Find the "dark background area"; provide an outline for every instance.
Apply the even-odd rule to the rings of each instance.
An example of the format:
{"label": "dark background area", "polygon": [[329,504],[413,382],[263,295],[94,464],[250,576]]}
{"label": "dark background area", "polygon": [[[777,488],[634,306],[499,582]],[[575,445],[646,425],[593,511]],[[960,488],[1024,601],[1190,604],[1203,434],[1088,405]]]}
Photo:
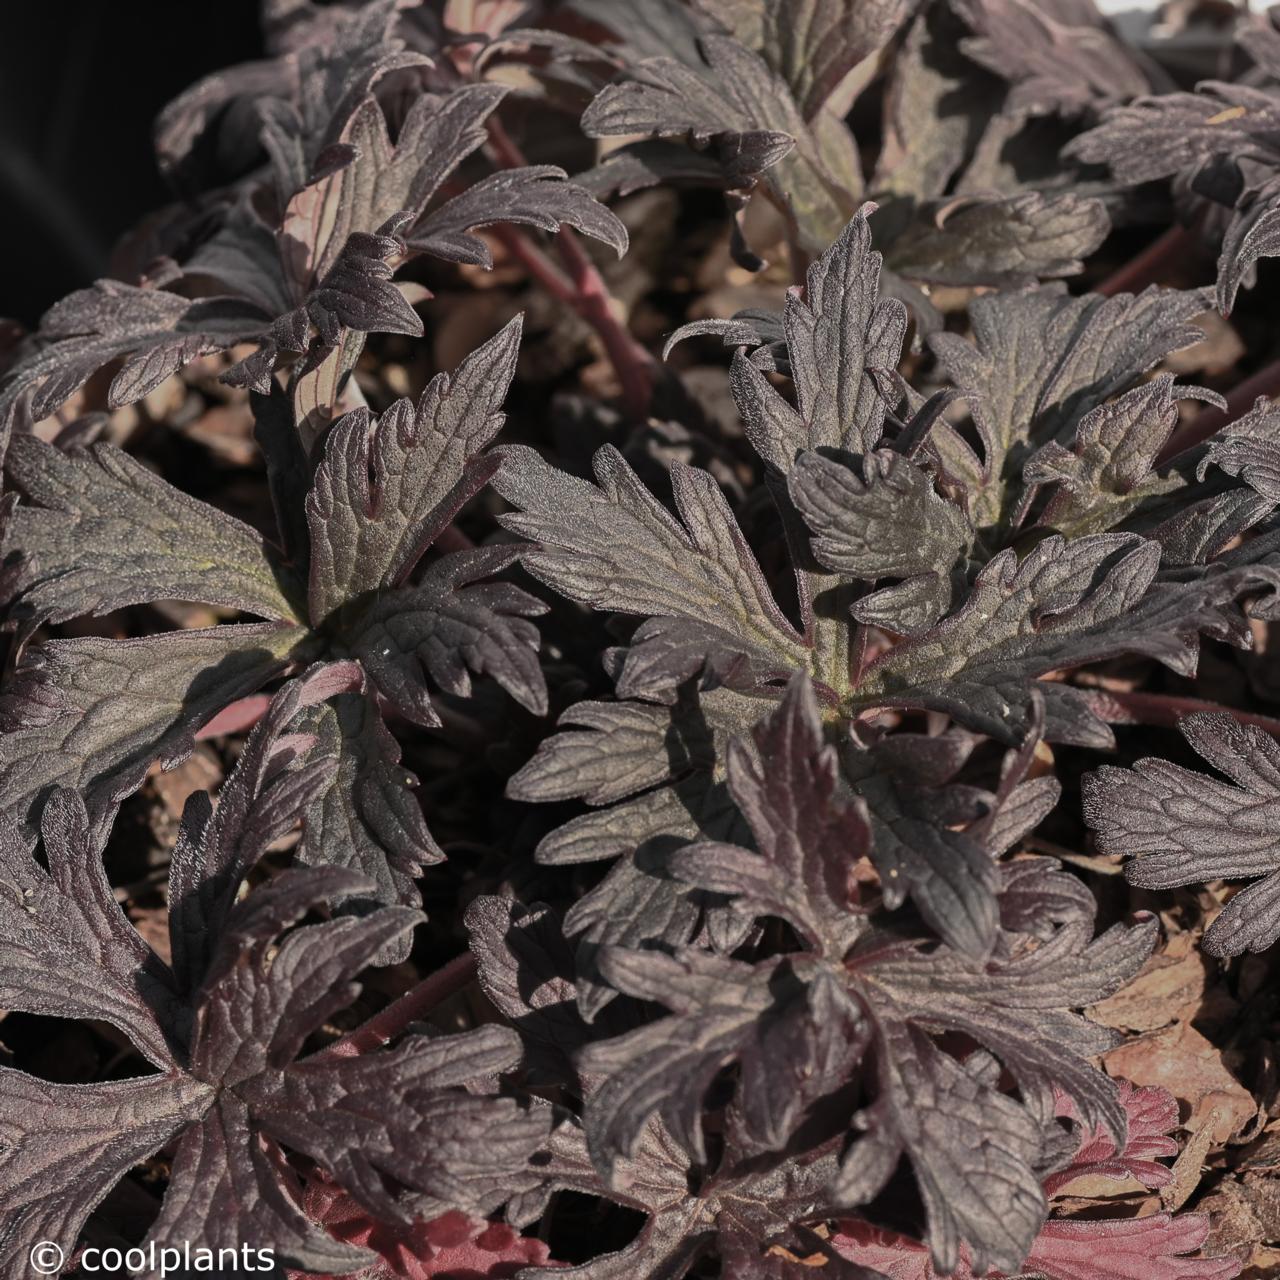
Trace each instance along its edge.
{"label": "dark background area", "polygon": [[264,56],[256,0],[50,0],[44,3],[0,0],[0,228],[4,258],[0,273],[0,317],[11,317],[30,327],[59,297],[104,273],[113,243],[142,218],[174,198],[157,171],[151,144],[151,123],[164,104],[200,77],[229,64]]}

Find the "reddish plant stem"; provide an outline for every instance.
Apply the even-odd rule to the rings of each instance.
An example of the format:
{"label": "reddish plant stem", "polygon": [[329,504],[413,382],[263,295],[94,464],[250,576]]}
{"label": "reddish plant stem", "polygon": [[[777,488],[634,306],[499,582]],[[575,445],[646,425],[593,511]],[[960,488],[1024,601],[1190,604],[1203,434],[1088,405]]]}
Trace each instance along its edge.
{"label": "reddish plant stem", "polygon": [[1124,292],[1135,292],[1156,281],[1163,267],[1179,254],[1196,251],[1198,247],[1193,231],[1176,223],[1155,240],[1144,250],[1098,285],[1094,291],[1105,296],[1111,296]]}
{"label": "reddish plant stem", "polygon": [[512,226],[499,225],[489,229],[529,273],[555,300],[567,306],[576,307],[576,297],[573,283],[563,271],[554,263],[529,239]]}
{"label": "reddish plant stem", "polygon": [[450,524],[443,529],[436,539],[434,545],[435,549],[444,552],[451,552],[474,549],[476,544],[466,533],[455,524]]}
{"label": "reddish plant stem", "polygon": [[[556,300],[574,309],[596,332],[617,375],[629,415],[640,419],[648,415],[655,379],[655,363],[649,352],[633,337],[621,317],[621,308],[572,227],[562,225],[554,240],[564,270],[559,269],[525,233],[514,226],[498,225],[493,230],[512,254]],[[507,168],[524,167],[528,162],[499,121],[490,119],[488,126],[492,152],[498,163]]]}
{"label": "reddish plant stem", "polygon": [[418,1021],[444,1001],[468,985],[477,975],[477,962],[470,953],[464,953],[424,979],[391,1004],[321,1052],[320,1057],[351,1057],[370,1052],[385,1045],[402,1032],[414,1021]]}
{"label": "reddish plant stem", "polygon": [[1259,396],[1273,398],[1280,395],[1280,359],[1270,363],[1246,379],[1226,395],[1226,411],[1210,407],[1199,412],[1194,419],[1175,431],[1157,460],[1157,467],[1162,465],[1177,455],[1202,443],[1224,427],[1247,413]]}
{"label": "reddish plant stem", "polygon": [[595,329],[618,376],[629,411],[638,419],[647,416],[652,398],[655,374],[653,357],[632,335],[619,315],[619,308],[609,291],[607,285],[574,231],[565,226],[558,234],[556,242],[563,262],[568,270],[574,285],[579,313]]}
{"label": "reddish plant stem", "polygon": [[234,701],[218,713],[196,732],[195,741],[203,741],[225,735],[244,732],[252,728],[261,718],[272,700],[269,694],[254,694]]}
{"label": "reddish plant stem", "polygon": [[1091,688],[1088,692],[1095,713],[1112,724],[1135,724],[1163,728],[1175,728],[1183,717],[1195,712],[1215,712],[1228,714],[1239,723],[1260,728],[1280,739],[1280,720],[1200,699],[1178,695],[1132,691],[1126,692]]}

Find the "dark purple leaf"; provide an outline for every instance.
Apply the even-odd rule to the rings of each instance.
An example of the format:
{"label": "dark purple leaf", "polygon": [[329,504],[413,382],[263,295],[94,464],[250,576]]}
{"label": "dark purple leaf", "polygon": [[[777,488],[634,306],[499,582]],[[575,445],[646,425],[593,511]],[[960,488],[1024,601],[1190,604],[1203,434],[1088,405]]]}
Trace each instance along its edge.
{"label": "dark purple leaf", "polygon": [[1148,499],[1182,486],[1178,476],[1158,476],[1154,466],[1178,422],[1178,392],[1171,374],[1160,374],[1113,400],[1096,406],[1079,419],[1071,449],[1053,440],[1031,455],[1024,466],[1023,479],[1030,485],[1055,486],[1038,523],[1071,536],[1099,532],[1120,524]]}
{"label": "dark purple leaf", "polygon": [[1032,678],[1124,652],[1141,652],[1180,666],[1185,660],[1187,630],[1194,637],[1199,619],[1185,618],[1186,631],[1156,632],[1134,621],[1133,613],[1154,579],[1159,562],[1159,547],[1132,535],[1100,534],[1067,541],[1055,536],[1040,542],[1019,562],[1013,550],[1002,552],[979,572],[967,601],[937,626],[886,651],[870,665],[854,696],[861,702],[934,707],[954,713],[972,727],[1011,742],[1011,727],[1025,720]]}
{"label": "dark purple leaf", "polygon": [[938,285],[981,285],[1009,288],[1043,279],[1080,274],[1088,257],[1103,244],[1111,225],[1102,201],[1073,194],[1051,196],[1028,192],[1000,198],[965,196],[921,207],[903,232],[885,242],[886,263],[892,271],[906,278]]}
{"label": "dark purple leaf", "polygon": [[0,737],[0,809],[20,820],[34,819],[51,787],[66,786],[83,793],[95,823],[103,820],[116,802],[139,786],[153,761],[172,768],[192,751],[195,732],[230,702],[256,690],[283,669],[306,632],[295,626],[265,623],[216,627],[122,640],[90,637],[47,642],[28,651],[0,698],[4,732]]}
{"label": "dark purple leaf", "polygon": [[313,758],[331,760],[332,780],[317,790],[302,811],[304,830],[297,858],[308,865],[345,867],[360,873],[375,885],[374,891],[343,901],[347,909],[368,909],[376,905],[420,905],[420,894],[414,882],[426,866],[440,862],[444,856],[429,831],[415,790],[418,780],[400,764],[400,747],[383,721],[374,693],[363,690],[341,694],[323,704],[306,709],[295,721],[296,730],[314,735]]}
{"label": "dark purple leaf", "polygon": [[1229,222],[1224,236],[1218,264],[1217,308],[1225,315],[1233,310],[1239,287],[1250,286],[1255,282],[1257,262],[1261,259],[1280,256],[1280,177],[1271,177],[1258,191],[1250,193],[1240,203]]}
{"label": "dark purple leaf", "polygon": [[570,180],[563,169],[549,165],[501,171],[479,181],[419,221],[409,240],[409,248],[440,258],[490,267],[493,263],[487,243],[470,232],[499,223],[514,223],[536,227],[553,234],[564,224],[608,245],[622,258],[629,244],[625,225],[586,188]]}
{"label": "dark purple leaf", "polygon": [[546,686],[538,659],[539,632],[529,619],[546,612],[547,607],[535,597],[511,584],[477,582],[509,566],[519,556],[518,548],[497,546],[454,553],[435,562],[423,573],[418,585],[377,593],[343,629],[345,639],[380,692],[409,720],[431,726],[439,725],[424,679],[427,674],[442,691],[465,698],[471,694],[470,672],[492,678],[528,710],[539,716],[547,710]]}
{"label": "dark purple leaf", "polygon": [[33,1248],[43,1242],[57,1243],[68,1257],[90,1213],[134,1164],[152,1155],[186,1127],[200,1122],[216,1096],[211,1085],[178,1073],[97,1084],[53,1084],[7,1068],[0,1068],[0,1211],[6,1228],[0,1238],[0,1263],[14,1276],[30,1270]]}
{"label": "dark purple leaf", "polygon": [[929,435],[948,472],[964,477],[970,490],[970,517],[979,529],[1007,521],[1017,499],[1011,488],[1020,480],[1026,449],[1056,440],[1065,445],[1085,413],[1127,388],[1168,354],[1194,344],[1202,335],[1190,322],[1206,306],[1202,295],[1149,288],[1139,295],[1071,297],[1056,286],[975,299],[969,307],[973,342],[954,334],[933,334],[929,343],[952,384],[978,397],[974,418],[984,453],[980,461],[957,432],[941,423]]}
{"label": "dark purple leaf", "polygon": [[[1076,6],[1078,12],[1059,14],[1029,0],[959,0],[956,7],[975,34],[961,42],[964,53],[1010,84],[1008,109],[1030,115],[1057,113],[1066,116],[1091,116],[1112,103],[1126,102],[1151,88],[1147,69],[1133,52],[1105,26],[1091,4]],[[1074,22],[1068,19],[1078,17],[1088,21]]]}
{"label": "dark purple leaf", "polygon": [[273,699],[246,742],[235,767],[223,786],[217,810],[211,810],[207,794],[198,791],[188,798],[170,868],[168,908],[172,966],[181,990],[189,994],[201,983],[211,961],[213,941],[223,932],[241,882],[272,844],[294,828],[299,814],[332,782],[333,764],[320,753],[310,754],[316,740],[311,735],[293,731],[297,717],[360,677],[352,663],[316,666],[300,678],[289,682]]}
{"label": "dark purple leaf", "polygon": [[840,574],[872,582],[887,578],[903,579],[912,589],[907,608],[902,589],[862,598],[856,607],[858,616],[885,624],[895,617],[900,623],[892,629],[908,634],[935,623],[952,602],[952,570],[969,552],[974,533],[962,510],[938,495],[929,474],[889,449],[864,453],[860,464],[808,450],[799,454],[788,478],[789,494],[813,535],[812,550],[818,563]]}
{"label": "dark purple leaf", "polygon": [[201,602],[244,611],[273,621],[296,622],[296,611],[285,591],[296,592],[259,534],[238,520],[171,487],[127,454],[106,443],[63,452],[31,436],[15,438],[8,460],[8,473],[27,497],[7,523],[2,552],[22,557],[23,571],[18,583],[22,613],[53,623],[88,614],[103,614],[128,605],[167,600]]}
{"label": "dark purple leaf", "polygon": [[841,86],[849,72],[886,45],[908,8],[904,0],[771,0],[696,0],[698,7],[720,20],[747,46],[757,50],[786,81],[807,119],[819,113]]}
{"label": "dark purple leaf", "polygon": [[1099,125],[1071,142],[1067,153],[1090,164],[1106,164],[1125,184],[1136,184],[1180,174],[1191,180],[1216,157],[1255,156],[1272,166],[1280,160],[1275,141],[1280,107],[1270,90],[1209,80],[1195,93],[1173,93],[1144,97],[1110,110]]}
{"label": "dark purple leaf", "polygon": [[514,374],[521,330],[518,318],[464,360],[454,375],[436,374],[415,405],[400,399],[376,419],[363,409],[347,415],[333,426],[306,507],[311,539],[310,613],[317,625],[342,606],[376,587],[401,586],[431,543],[463,505],[482,486],[491,470],[478,457],[506,420],[501,408]]}
{"label": "dark purple leaf", "polygon": [[1280,934],[1280,830],[1273,817],[1280,790],[1280,747],[1263,729],[1241,724],[1225,713],[1199,713],[1186,717],[1179,726],[1197,753],[1232,779],[1229,783],[1152,757],[1138,761],[1132,770],[1104,766],[1086,780],[1085,814],[1103,850],[1139,856],[1127,869],[1131,882],[1150,888],[1165,888],[1223,878],[1258,878],[1254,884],[1236,894],[1204,935],[1204,949],[1219,956],[1266,949]]}
{"label": "dark purple leaf", "polygon": [[[978,1071],[940,1051],[920,1029],[887,1017],[877,1019],[875,1037],[878,1097],[855,1121],[868,1134],[852,1146],[833,1194],[842,1202],[856,1206],[876,1196],[903,1154],[909,1159],[924,1206],[932,1262],[941,1274],[950,1274],[960,1261],[962,1241],[970,1244],[980,1275],[991,1265],[1011,1271],[1019,1267],[1047,1214],[1047,1204],[1033,1168],[1041,1150],[1041,1128],[1032,1114],[1016,1100],[996,1091]],[[972,1141],[976,1131],[984,1134],[981,1142]]]}
{"label": "dark purple leaf", "polygon": [[[762,676],[802,665],[806,646],[776,604],[758,564],[712,475],[677,463],[671,469],[678,521],[656,500],[617,451],[606,445],[595,455],[596,486],[553,469],[528,448],[508,448],[494,485],[518,510],[501,518],[505,526],[538,542],[520,558],[531,574],[569,597],[598,608],[642,615],[681,619],[705,629],[708,648],[722,653],[729,644]],[[670,674],[668,686],[676,684],[688,668],[683,657]]]}
{"label": "dark purple leaf", "polygon": [[655,139],[621,146],[609,152],[596,167],[577,176],[575,181],[598,199],[622,197],[656,186],[671,185],[736,189],[750,189],[760,174],[780,161],[792,149],[793,141],[788,135],[760,133],[741,137],[736,147],[723,142],[713,151],[694,151],[673,142]]}
{"label": "dark purple leaf", "polygon": [[822,724],[810,682],[795,676],[780,707],[753,729],[750,741],[738,737],[730,746],[726,766],[730,790],[751,829],[759,854],[726,845],[694,845],[682,851],[671,865],[678,876],[705,888],[737,897],[740,910],[786,918],[813,949],[837,959],[852,945],[864,927],[856,911],[852,873],[856,860],[868,851],[870,836],[865,805],[841,791],[836,749],[823,741]]}
{"label": "dark purple leaf", "polygon": [[107,883],[87,813],[70,792],[56,792],[45,807],[45,873],[10,828],[0,849],[21,921],[8,921],[3,969],[15,983],[9,1007],[116,1022],[166,1072],[161,1076],[101,1084],[47,1084],[13,1070],[0,1071],[6,1118],[0,1124],[0,1203],[5,1213],[4,1257],[50,1239],[70,1255],[89,1212],[133,1164],[180,1136],[170,1190],[151,1238],[170,1246],[177,1231],[195,1250],[248,1239],[296,1265],[350,1268],[368,1256],[337,1244],[309,1225],[299,1206],[299,1189],[277,1143],[316,1162],[370,1209],[403,1221],[409,1216],[405,1193],[420,1207],[491,1211],[510,1195],[530,1152],[547,1136],[548,1114],[497,1097],[483,1083],[515,1065],[520,1053],[515,1034],[496,1027],[438,1041],[411,1036],[389,1052],[350,1056],[322,1053],[294,1062],[306,1039],[358,995],[357,975],[393,938],[413,928],[419,914],[400,908],[283,931],[332,896],[360,891],[361,877],[338,869],[287,871],[234,902],[244,877],[272,840],[290,829],[328,764],[298,766],[298,755],[312,740],[283,732],[298,710],[350,683],[342,666],[317,669],[279,694],[249,742],[213,816],[206,800],[191,805],[172,863],[174,976],[129,927]]}
{"label": "dark purple leaf", "polygon": [[552,909],[540,903],[528,909],[509,899],[480,896],[469,905],[465,917],[471,949],[478,963],[480,984],[489,1000],[519,1033],[526,1046],[525,1069],[533,1072],[536,1079],[557,1082],[574,1075],[572,1054],[593,1037],[576,1003],[574,950],[562,933],[562,923]]}
{"label": "dark purple leaf", "polygon": [[47,872],[36,860],[11,824],[0,828],[0,912],[5,942],[0,994],[4,1009],[67,1018],[101,1019],[124,1031],[152,1063],[163,1069],[173,1064],[174,1050],[170,1040],[177,995],[172,976],[154,957],[122,912],[104,872],[97,843],[92,837],[84,807],[74,792],[56,792],[45,807],[42,823]]}
{"label": "dark purple leaf", "polygon": [[797,400],[794,408],[744,355],[734,358],[733,389],[750,440],[763,459],[786,474],[800,449],[838,448],[860,453],[872,449],[881,437],[887,407],[877,381],[891,374],[900,359],[906,330],[906,313],[900,301],[878,297],[879,254],[872,251],[866,209],[849,223],[837,242],[809,269],[804,295],[788,293],[784,321],[787,350]]}
{"label": "dark purple leaf", "polygon": [[1269,503],[1280,502],[1280,416],[1273,403],[1264,397],[1260,397],[1249,412],[1232,422],[1207,442],[1206,456],[1198,466],[1198,475],[1202,480],[1210,462],[1231,476],[1237,476]]}
{"label": "dark purple leaf", "polygon": [[[872,939],[853,960],[854,984],[875,1020],[877,1010],[932,1032],[961,1031],[997,1055],[1015,1077],[1027,1105],[1043,1122],[1053,1115],[1053,1087],[1069,1094],[1087,1124],[1103,1124],[1118,1138],[1124,1137],[1125,1117],[1113,1084],[1085,1060],[1113,1044],[1113,1034],[1074,1013],[1114,992],[1137,971],[1153,947],[1157,922],[1150,917],[1130,927],[1118,924],[1094,939],[1092,903],[1031,948],[978,963],[941,948],[931,953],[908,945],[888,946],[878,952]],[[1051,921],[1021,921],[1043,931]]]}
{"label": "dark purple leaf", "polygon": [[256,307],[233,298],[190,299],[158,289],[147,289],[103,279],[91,288],[73,293],[50,309],[42,319],[39,334],[46,343],[8,370],[0,400],[0,429],[5,443],[11,430],[50,416],[100,368],[121,357],[127,357],[112,380],[107,399],[112,408],[141,399],[189,361],[260,336],[270,320]]}
{"label": "dark purple leaf", "polygon": [[[148,1237],[159,1248],[171,1247],[172,1240],[198,1242],[208,1249],[238,1251],[244,1242],[272,1241],[269,1246],[283,1264],[339,1273],[364,1266],[374,1257],[366,1250],[340,1243],[309,1219],[302,1209],[300,1189],[276,1146],[255,1133],[248,1107],[236,1094],[228,1092],[221,1095],[197,1122],[190,1125],[177,1145],[163,1205]],[[209,1212],[214,1205],[222,1212]]]}

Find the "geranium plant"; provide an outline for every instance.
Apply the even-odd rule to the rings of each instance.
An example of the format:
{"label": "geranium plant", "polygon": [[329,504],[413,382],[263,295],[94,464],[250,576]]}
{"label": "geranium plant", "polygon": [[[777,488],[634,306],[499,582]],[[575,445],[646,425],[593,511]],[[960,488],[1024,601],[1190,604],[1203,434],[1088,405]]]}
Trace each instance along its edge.
{"label": "geranium plant", "polygon": [[[1280,415],[1265,261],[1276,252],[1278,31],[1260,19],[1220,36],[1237,78],[1195,87],[1178,61],[1129,45],[1088,0],[301,0],[263,5],[268,57],[201,80],[160,113],[154,144],[177,199],[116,255],[120,272],[57,301],[0,370],[0,571],[10,644],[0,695],[0,1267],[7,1277],[55,1254],[70,1275],[107,1247],[225,1262],[248,1244],[282,1276],[769,1280],[1048,1276],[1052,1280],[1217,1280],[1268,1273],[1277,1104],[1268,980],[1280,923],[1280,732],[1273,624],[1280,616]],[[1163,1056],[1169,1027],[1197,1045],[1192,1066]]]}

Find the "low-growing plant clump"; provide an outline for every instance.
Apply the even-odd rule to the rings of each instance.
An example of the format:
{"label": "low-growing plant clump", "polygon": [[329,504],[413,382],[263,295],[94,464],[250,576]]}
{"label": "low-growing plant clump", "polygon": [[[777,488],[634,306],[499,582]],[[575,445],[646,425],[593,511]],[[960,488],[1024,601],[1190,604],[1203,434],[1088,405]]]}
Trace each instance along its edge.
{"label": "low-growing plant clump", "polygon": [[1041,1277],[1051,1280],[1222,1280],[1280,1269],[1280,744],[1280,406],[1280,334],[1269,311],[1270,256],[1280,254],[1280,29],[1257,17],[1219,33],[1218,81],[1122,39],[1086,0],[267,0],[268,57],[201,80],[160,114],[155,152],[178,200],[120,246],[117,274],[68,295],[2,357],[0,562],[10,641],[0,706],[0,1274],[97,1272],[108,1254],[134,1274],[706,1280]]}

